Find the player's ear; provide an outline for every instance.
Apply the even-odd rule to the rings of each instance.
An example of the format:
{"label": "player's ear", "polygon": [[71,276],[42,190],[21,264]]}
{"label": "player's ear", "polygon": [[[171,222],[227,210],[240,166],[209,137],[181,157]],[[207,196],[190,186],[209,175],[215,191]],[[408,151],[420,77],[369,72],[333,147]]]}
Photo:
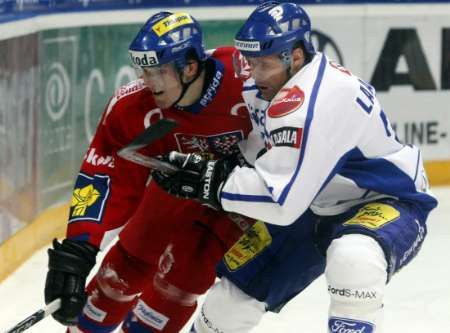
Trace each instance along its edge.
{"label": "player's ear", "polygon": [[292,50],[291,65],[291,69],[292,75],[299,71],[303,66],[305,62],[305,54],[302,48],[299,46],[300,47],[296,47]]}
{"label": "player's ear", "polygon": [[184,67],[183,70],[184,81],[186,82],[190,82],[196,76],[199,69],[199,63],[196,61],[188,61]]}

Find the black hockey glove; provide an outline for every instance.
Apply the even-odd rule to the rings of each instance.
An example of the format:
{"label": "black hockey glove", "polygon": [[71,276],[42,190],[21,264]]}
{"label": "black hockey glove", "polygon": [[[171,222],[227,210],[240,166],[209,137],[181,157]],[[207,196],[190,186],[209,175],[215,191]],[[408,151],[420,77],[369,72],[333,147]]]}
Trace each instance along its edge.
{"label": "black hockey glove", "polygon": [[173,174],[167,174],[157,170],[152,171],[152,176],[155,182],[167,192],[178,197],[200,200],[201,203],[217,210],[222,209],[219,198],[221,186],[237,163],[234,159],[208,160],[197,154],[184,154],[173,151],[169,155],[163,156],[163,160],[168,162],[181,169]]}
{"label": "black hockey glove", "polygon": [[98,250],[93,246],[85,242],[66,239],[60,244],[56,239],[53,242],[53,248],[48,249],[49,261],[48,265],[49,269],[46,279],[45,290],[45,303],[47,304],[58,298],[61,298],[61,308],[53,314],[54,319],[67,326],[76,324],[78,315],[80,314],[86,302],[87,298],[85,291],[86,278],[96,262],[96,257]]}

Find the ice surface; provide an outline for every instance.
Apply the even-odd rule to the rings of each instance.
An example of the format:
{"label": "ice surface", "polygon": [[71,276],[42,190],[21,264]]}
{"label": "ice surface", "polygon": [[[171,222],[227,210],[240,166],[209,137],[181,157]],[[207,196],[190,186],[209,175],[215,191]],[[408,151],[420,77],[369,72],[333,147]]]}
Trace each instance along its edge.
{"label": "ice surface", "polygon": [[[393,278],[388,286],[385,299],[385,333],[450,332],[450,191],[450,187],[437,187],[433,189],[441,204],[429,217],[429,233],[421,251],[414,261]],[[0,333],[11,327],[43,306],[43,293],[47,259],[46,250],[42,248],[12,275],[0,285]],[[322,277],[293,300],[278,314],[268,313],[252,333],[325,333],[328,299],[325,281]],[[47,318],[28,329],[27,333],[39,332],[48,333],[64,332],[64,328],[51,318]]]}

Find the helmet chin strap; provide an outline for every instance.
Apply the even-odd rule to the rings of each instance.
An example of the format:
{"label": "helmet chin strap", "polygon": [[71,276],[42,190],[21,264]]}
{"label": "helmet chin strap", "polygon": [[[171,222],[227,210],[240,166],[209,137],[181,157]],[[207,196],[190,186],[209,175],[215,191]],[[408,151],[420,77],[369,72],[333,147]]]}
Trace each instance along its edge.
{"label": "helmet chin strap", "polygon": [[198,63],[199,65],[196,75],[188,82],[183,82],[182,75],[182,68],[177,71],[180,78],[180,81],[182,86],[182,90],[179,97],[178,98],[171,106],[172,107],[177,105],[184,96],[191,85],[193,83],[200,77],[201,73],[204,69],[204,63],[199,61]]}

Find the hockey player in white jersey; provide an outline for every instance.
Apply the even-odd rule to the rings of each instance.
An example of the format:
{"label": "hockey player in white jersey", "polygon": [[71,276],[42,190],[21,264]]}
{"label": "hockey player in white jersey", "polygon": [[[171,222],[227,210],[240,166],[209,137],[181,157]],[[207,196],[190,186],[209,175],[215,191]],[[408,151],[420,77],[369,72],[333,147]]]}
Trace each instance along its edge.
{"label": "hockey player in white jersey", "polygon": [[261,5],[252,13],[236,35],[235,44],[249,64],[251,78],[246,82],[243,94],[253,122],[253,131],[241,148],[249,166],[231,168],[226,161],[207,161],[199,156],[172,154],[164,158],[183,169],[172,176],[154,171],[154,179],[169,192],[178,196],[196,199],[214,208],[239,213],[265,222],[256,223],[225,256],[218,270],[223,279],[211,289],[192,330],[197,333],[222,332],[249,332],[259,321],[266,311],[276,311],[324,272],[327,280],[330,303],[327,331],[339,333],[380,333],[382,329],[383,300],[386,283],[418,253],[426,234],[426,221],[428,214],[438,203],[429,191],[420,153],[416,147],[399,142],[376,97],[374,88],[315,50],[310,40],[310,22],[305,10],[293,3],[279,3],[271,1]]}

